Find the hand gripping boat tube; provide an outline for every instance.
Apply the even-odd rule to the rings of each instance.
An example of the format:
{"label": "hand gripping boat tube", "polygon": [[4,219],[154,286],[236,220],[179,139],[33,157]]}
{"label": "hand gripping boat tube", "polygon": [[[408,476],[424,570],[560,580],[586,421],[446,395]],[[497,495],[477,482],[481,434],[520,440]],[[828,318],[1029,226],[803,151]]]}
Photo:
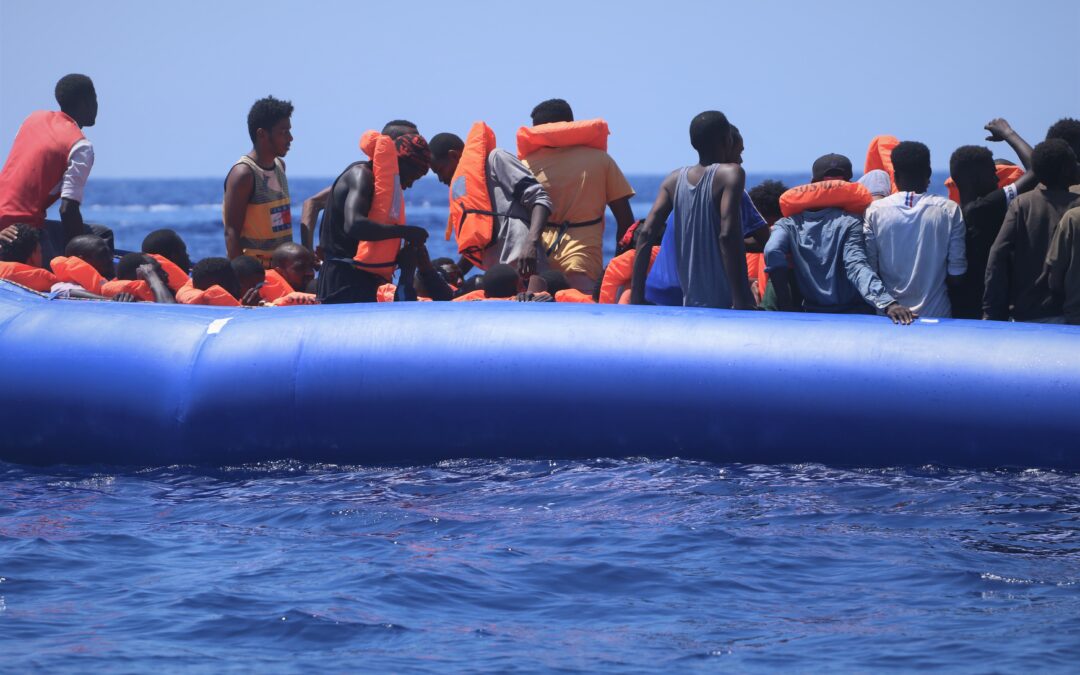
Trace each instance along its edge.
{"label": "hand gripping boat tube", "polygon": [[0,282],[0,459],[7,462],[146,465],[181,463],[224,465],[286,458],[347,464],[424,463],[463,457],[581,458],[607,456],[670,456],[719,462],[814,463],[860,466],[1044,467],[1080,471],[1080,329],[1066,326],[939,320],[898,327],[879,317],[556,303],[393,303],[260,309],[51,300],[8,282]]}

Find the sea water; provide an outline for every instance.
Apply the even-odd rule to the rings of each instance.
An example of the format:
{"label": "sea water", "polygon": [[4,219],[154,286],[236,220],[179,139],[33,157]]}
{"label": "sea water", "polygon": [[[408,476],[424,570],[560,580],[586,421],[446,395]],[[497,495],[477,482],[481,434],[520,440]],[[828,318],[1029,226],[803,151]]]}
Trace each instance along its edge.
{"label": "sea water", "polygon": [[572,462],[459,460],[430,466],[348,467],[283,463],[226,468],[29,468],[0,464],[0,671],[194,671],[445,672],[449,670],[626,672],[715,670],[877,671],[940,668],[968,672],[1076,672],[1080,650],[1080,476],[1040,471],[958,471],[931,467],[879,470],[799,466],[721,465],[666,459],[630,458]]}
{"label": "sea water", "polygon": [[[542,671],[847,670],[867,671],[936,668],[975,672],[1074,672],[1080,660],[1080,475],[1038,471],[962,471],[931,467],[866,470],[829,467],[724,465],[656,458],[606,458],[601,447],[594,462],[458,461],[429,466],[347,467],[285,463],[242,467],[30,468],[0,463],[0,671],[305,671],[444,672],[448,670]],[[114,228],[118,248],[137,249],[146,233],[163,226],[182,233],[195,259],[224,253],[220,216],[221,180],[91,180],[83,215]],[[454,253],[442,237],[446,217],[445,188],[428,177],[407,193],[409,221],[429,228],[432,257]],[[662,177],[634,177],[636,215],[644,216]],[[331,180],[293,178],[294,224],[298,224],[300,203]],[[774,176],[796,185],[806,176]]]}

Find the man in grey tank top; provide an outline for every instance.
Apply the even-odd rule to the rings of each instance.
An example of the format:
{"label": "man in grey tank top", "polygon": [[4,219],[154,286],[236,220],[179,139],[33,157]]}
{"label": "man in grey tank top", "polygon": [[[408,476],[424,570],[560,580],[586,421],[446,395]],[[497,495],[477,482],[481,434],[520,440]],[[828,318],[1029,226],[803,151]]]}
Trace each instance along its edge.
{"label": "man in grey tank top", "polygon": [[742,143],[722,112],[707,111],[695,116],[690,125],[691,144],[699,155],[699,163],[673,172],[663,182],[655,202],[639,233],[632,280],[632,304],[645,304],[644,293],[652,247],[659,242],[661,229],[669,215],[674,211],[672,244],[676,247],[677,274],[685,306],[744,309],[755,309],[755,304],[747,277],[740,208],[746,175],[741,166]]}

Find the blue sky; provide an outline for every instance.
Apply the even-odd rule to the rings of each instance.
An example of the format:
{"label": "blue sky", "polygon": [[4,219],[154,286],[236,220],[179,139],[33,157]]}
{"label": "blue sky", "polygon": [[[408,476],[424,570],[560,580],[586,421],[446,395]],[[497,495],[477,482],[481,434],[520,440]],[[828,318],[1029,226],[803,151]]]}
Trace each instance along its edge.
{"label": "blue sky", "polygon": [[223,176],[236,158],[250,148],[244,119],[252,101],[269,93],[294,101],[294,142],[287,160],[291,176],[332,176],[357,157],[359,133],[398,116],[414,120],[427,136],[450,130],[463,135],[472,121],[483,118],[495,129],[502,147],[514,148],[514,133],[536,102],[554,96],[568,99],[578,118],[605,117],[613,130],[609,150],[627,173],[660,173],[695,160],[687,141],[688,120],[703,109],[721,109],[744,132],[748,171],[804,171],[823,152],[844,152],[860,167],[869,138],[881,132],[928,143],[936,167],[946,167],[949,153],[958,145],[983,142],[982,124],[1003,115],[1034,144],[1057,117],[1080,116],[1080,58],[1076,49],[1080,2],[783,2],[665,1],[433,2],[204,2],[0,0],[0,152],[5,156],[21,120],[34,109],[55,107],[51,88],[67,72],[83,72],[95,79],[101,104],[98,124],[87,132],[96,145],[96,177]]}

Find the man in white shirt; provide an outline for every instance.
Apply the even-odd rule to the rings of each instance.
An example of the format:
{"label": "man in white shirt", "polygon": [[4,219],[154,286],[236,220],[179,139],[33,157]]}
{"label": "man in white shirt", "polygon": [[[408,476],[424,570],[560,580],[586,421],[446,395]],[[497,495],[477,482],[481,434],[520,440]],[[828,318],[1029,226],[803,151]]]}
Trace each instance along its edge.
{"label": "man in white shirt", "polygon": [[[95,125],[98,108],[96,93],[90,77],[78,74],[70,74],[60,79],[55,88],[55,96],[61,111],[37,111],[28,116],[21,126],[0,174],[0,238],[9,238],[8,226],[20,222],[27,223],[42,231],[41,243],[46,263],[54,256],[62,254],[66,243],[75,236],[87,233],[97,234],[106,240],[112,249],[112,232],[106,228],[84,224],[80,209],[86,182],[94,162],[94,151],[91,143],[82,133],[82,128]],[[60,221],[45,220],[46,209],[60,199]]]}
{"label": "man in white shirt", "polygon": [[920,317],[951,317],[951,308],[946,286],[959,283],[967,269],[965,254],[965,226],[959,205],[943,197],[926,193],[931,175],[930,153],[925,144],[907,141],[895,146],[891,155],[898,192],[872,203],[866,211],[864,229],[869,262],[884,283],[887,290],[899,303],[912,309]]}

